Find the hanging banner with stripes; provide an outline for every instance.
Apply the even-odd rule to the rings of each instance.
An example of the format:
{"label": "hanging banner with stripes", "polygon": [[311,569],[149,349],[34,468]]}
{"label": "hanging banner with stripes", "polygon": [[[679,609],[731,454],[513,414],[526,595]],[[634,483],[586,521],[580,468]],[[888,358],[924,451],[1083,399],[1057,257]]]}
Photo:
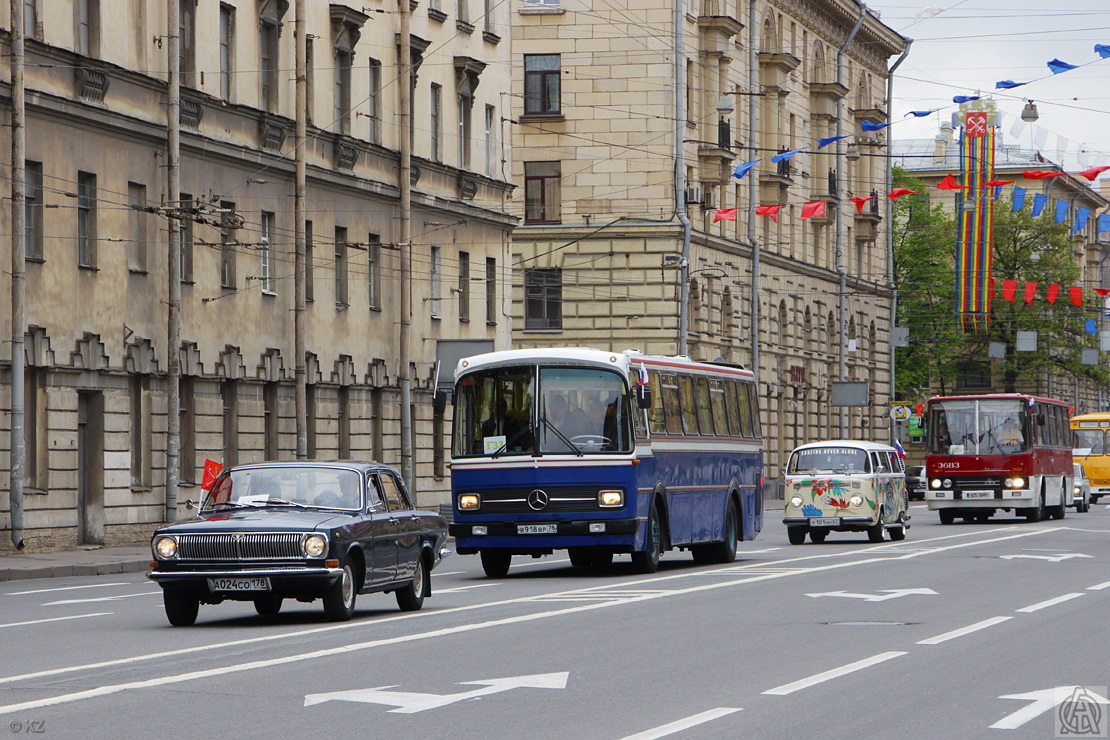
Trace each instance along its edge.
{"label": "hanging banner with stripes", "polygon": [[957,198],[957,223],[955,311],[964,332],[977,333],[989,327],[992,292],[992,251],[993,201],[990,183],[994,180],[996,120],[993,104],[982,101],[961,105],[961,112],[957,114],[962,131],[960,153],[963,184],[968,187]]}

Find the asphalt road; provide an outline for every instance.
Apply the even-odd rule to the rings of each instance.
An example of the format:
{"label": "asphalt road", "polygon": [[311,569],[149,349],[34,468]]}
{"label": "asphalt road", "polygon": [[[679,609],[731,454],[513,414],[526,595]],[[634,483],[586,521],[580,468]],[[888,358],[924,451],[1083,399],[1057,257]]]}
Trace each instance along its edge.
{"label": "asphalt road", "polygon": [[475,556],[451,556],[433,573],[433,594],[421,612],[401,614],[390,595],[361,596],[353,622],[325,622],[320,604],[287,603],[277,618],[258,617],[249,602],[203,606],[194,628],[171,628],[164,618],[159,587],[135,574],[0,583],[0,735],[70,738],[214,737],[627,738],[1052,738],[1060,721],[1071,722],[1071,737],[1105,736],[1110,708],[1105,703],[1110,654],[1100,637],[1110,606],[1110,505],[1098,504],[1088,513],[1033,525],[1006,515],[985,525],[942,525],[919,504],[906,541],[872,546],[863,536],[833,533],[823,545],[790,546],[775,510],[757,541],[741,543],[741,555],[732,566],[697,566],[686,553],[669,553],[655,575],[635,575],[626,556],[601,572],[573,569],[564,553],[537,560],[517,557],[506,579],[486,579]]}

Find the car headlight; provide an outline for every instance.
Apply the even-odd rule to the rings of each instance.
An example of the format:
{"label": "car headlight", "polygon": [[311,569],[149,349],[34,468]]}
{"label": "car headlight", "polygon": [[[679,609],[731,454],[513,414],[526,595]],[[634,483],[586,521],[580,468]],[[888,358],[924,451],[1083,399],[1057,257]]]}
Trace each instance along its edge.
{"label": "car headlight", "polygon": [[302,541],[302,547],[306,557],[313,558],[321,558],[327,553],[328,547],[328,542],[326,537],[321,534],[312,534],[304,537]]}
{"label": "car headlight", "polygon": [[624,505],[624,490],[601,490],[598,494],[598,502],[599,506],[609,508],[620,507]]}
{"label": "car headlight", "polygon": [[854,508],[859,507],[863,505],[864,501],[863,497],[857,494],[852,496],[849,500],[849,506]]}
{"label": "car headlight", "polygon": [[178,544],[175,537],[170,536],[163,536],[155,540],[153,548],[156,556],[161,559],[173,559],[177,557],[178,548]]}
{"label": "car headlight", "polygon": [[480,496],[477,494],[461,494],[458,498],[458,506],[459,510],[467,511],[468,510],[477,510],[480,506]]}
{"label": "car headlight", "polygon": [[1077,495],[1076,496],[1080,495],[1081,491],[1081,490],[1079,486],[1074,486],[1073,489],[1073,495]]}
{"label": "car headlight", "polygon": [[930,482],[930,487],[934,489],[939,489],[941,486],[941,479],[932,479]]}
{"label": "car headlight", "polygon": [[789,502],[791,507],[798,508],[802,507],[803,500],[801,496],[795,495],[791,497]]}

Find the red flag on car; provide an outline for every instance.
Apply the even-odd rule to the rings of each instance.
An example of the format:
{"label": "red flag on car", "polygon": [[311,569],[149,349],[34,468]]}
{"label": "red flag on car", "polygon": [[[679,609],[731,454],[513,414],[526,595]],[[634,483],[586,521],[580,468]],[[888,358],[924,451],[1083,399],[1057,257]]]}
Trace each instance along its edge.
{"label": "red flag on car", "polygon": [[201,486],[202,490],[210,490],[215,481],[222,469],[222,464],[212,460],[206,459],[204,464],[202,481]]}

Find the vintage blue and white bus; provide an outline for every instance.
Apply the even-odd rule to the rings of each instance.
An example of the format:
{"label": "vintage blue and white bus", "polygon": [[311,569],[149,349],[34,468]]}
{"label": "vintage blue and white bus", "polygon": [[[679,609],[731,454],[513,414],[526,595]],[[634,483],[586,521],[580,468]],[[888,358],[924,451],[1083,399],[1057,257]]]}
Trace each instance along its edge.
{"label": "vintage blue and white bus", "polygon": [[450,529],[460,554],[479,554],[487,577],[503,577],[508,571],[513,555],[543,556],[566,548],[574,567],[608,566],[616,554],[630,554],[636,571],[655,573],[662,553],[671,549],[690,550],[698,563],[727,563],[735,560],[738,540],[754,539],[763,526],[763,449],[753,373],[739,366],[691,361],[684,357],[647,356],[635,350],[612,352],[581,348],[553,348],[494,352],[461,359],[455,373],[451,471],[453,519]]}

